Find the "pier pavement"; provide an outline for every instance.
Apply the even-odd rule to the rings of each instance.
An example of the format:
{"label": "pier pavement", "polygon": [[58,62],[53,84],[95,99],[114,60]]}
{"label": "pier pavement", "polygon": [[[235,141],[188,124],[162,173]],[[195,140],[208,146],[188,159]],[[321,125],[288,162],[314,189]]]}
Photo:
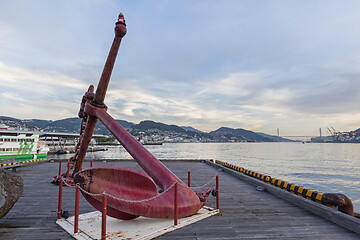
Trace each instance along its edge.
{"label": "pier pavement", "polygon": [[[360,239],[360,235],[304,210],[267,192],[256,191],[255,187],[228,174],[198,161],[164,161],[164,164],[187,184],[187,171],[191,170],[191,186],[198,186],[207,183],[218,173],[220,180],[220,214],[214,216],[161,236],[157,239]],[[58,174],[58,162],[49,162],[18,168],[18,174],[24,179],[24,191],[23,195],[8,214],[0,220],[0,239],[74,239],[55,223],[57,216],[58,186],[50,183],[52,176]],[[63,197],[63,209],[68,210],[72,216],[74,212],[74,188],[64,188]],[[96,161],[93,166],[118,166],[136,169],[142,171],[135,161],[110,161],[106,162]],[[81,196],[80,201],[80,214],[93,211],[93,207]],[[207,205],[215,208],[215,198],[210,196]],[[85,161],[83,168],[89,167],[90,163]],[[214,180],[209,186],[213,188],[215,184]],[[67,165],[63,163],[63,171]]]}

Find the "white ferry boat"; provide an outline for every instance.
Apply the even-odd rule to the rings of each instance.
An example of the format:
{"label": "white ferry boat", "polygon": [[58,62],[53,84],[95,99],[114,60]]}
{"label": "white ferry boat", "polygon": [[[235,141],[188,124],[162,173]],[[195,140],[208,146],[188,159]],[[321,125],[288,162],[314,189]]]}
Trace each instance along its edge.
{"label": "white ferry boat", "polygon": [[39,133],[34,133],[32,134],[20,134],[15,136],[7,135],[0,135],[0,159],[14,158],[15,159],[29,159],[46,158],[49,150],[44,141],[39,141]]}

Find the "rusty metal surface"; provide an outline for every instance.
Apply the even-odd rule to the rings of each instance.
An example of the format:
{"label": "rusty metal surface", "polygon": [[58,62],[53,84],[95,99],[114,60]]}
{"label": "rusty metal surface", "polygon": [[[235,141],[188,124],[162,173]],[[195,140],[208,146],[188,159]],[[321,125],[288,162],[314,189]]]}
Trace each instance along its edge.
{"label": "rusty metal surface", "polygon": [[346,195],[338,193],[324,193],[322,198],[322,202],[325,204],[337,206],[339,211],[354,217],[354,210],[352,202]]}

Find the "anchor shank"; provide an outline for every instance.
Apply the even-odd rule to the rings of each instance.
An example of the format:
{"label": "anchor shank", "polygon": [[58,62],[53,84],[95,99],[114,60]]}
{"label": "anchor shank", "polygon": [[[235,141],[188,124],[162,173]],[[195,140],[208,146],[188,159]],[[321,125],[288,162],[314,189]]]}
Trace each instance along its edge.
{"label": "anchor shank", "polygon": [[116,59],[119,47],[121,42],[121,38],[117,36],[115,36],[112,46],[108,55],[107,61],[106,62],[100,79],[97,87],[95,96],[93,102],[97,105],[102,105],[104,102],[104,100],[112,72],[113,67]]}
{"label": "anchor shank", "polygon": [[[117,55],[120,45],[122,38],[126,33],[126,27],[124,17],[121,12],[115,27],[115,36],[111,47],[100,79],[96,91],[96,93],[92,102],[93,105],[101,107],[105,107],[104,104],[104,100],[107,89],[110,79],[113,68]],[[84,132],[84,136],[80,146],[79,153],[78,157],[75,163],[75,168],[73,174],[74,174],[81,170],[82,165],[91,139],[98,119],[94,116],[89,116],[87,120],[86,125]]]}

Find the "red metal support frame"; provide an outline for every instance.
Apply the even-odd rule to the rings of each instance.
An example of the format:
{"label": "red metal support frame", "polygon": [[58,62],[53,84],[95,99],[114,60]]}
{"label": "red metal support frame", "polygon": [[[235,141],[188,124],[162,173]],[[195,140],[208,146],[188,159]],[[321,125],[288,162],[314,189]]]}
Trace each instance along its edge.
{"label": "red metal support frame", "polygon": [[192,186],[191,185],[191,174],[189,169],[188,171],[188,187]]}
{"label": "red metal support frame", "polygon": [[61,219],[62,203],[62,194],[63,186],[63,182],[62,178],[60,178],[59,185],[58,203],[58,210],[57,219]]}
{"label": "red metal support frame", "polygon": [[104,240],[106,239],[106,223],[107,207],[107,196],[104,192],[102,199],[102,226],[101,235],[101,239]]}
{"label": "red metal support frame", "polygon": [[178,225],[178,183],[175,183],[174,188],[175,188],[174,195],[174,224],[175,226]]}
{"label": "red metal support frame", "polygon": [[79,197],[80,189],[77,185],[76,187],[75,196],[75,208],[74,225],[74,233],[78,233],[78,228],[79,212]]}
{"label": "red metal support frame", "polygon": [[93,160],[91,160],[90,165],[90,167],[93,167]]}

